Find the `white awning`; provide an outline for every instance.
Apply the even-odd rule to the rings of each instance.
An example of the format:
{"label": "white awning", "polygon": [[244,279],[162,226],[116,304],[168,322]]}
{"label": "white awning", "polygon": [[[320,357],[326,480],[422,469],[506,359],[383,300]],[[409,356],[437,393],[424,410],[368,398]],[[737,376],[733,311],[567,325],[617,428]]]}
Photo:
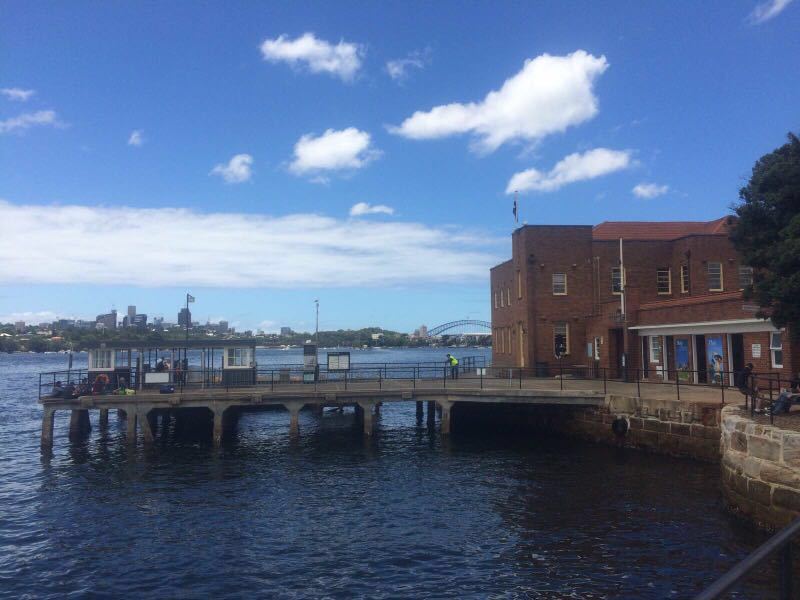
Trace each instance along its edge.
{"label": "white awning", "polygon": [[636,331],[640,336],[663,335],[691,335],[763,332],[780,331],[767,319],[742,319],[738,320],[714,321],[686,323],[677,323],[654,325],[642,325],[628,328]]}

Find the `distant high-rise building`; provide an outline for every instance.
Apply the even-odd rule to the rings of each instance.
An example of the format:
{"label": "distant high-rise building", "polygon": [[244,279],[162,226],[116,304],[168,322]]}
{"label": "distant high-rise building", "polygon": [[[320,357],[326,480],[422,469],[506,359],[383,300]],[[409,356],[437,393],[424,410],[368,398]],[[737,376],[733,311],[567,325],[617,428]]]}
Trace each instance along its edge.
{"label": "distant high-rise building", "polygon": [[427,326],[423,324],[423,325],[420,326],[419,331],[419,336],[423,338],[427,338],[428,336],[428,330]]}
{"label": "distant high-rise building", "polygon": [[178,325],[182,327],[191,327],[192,322],[191,319],[191,311],[187,308],[181,308],[178,314]]}
{"label": "distant high-rise building", "polygon": [[134,305],[129,305],[127,308],[127,326],[132,326],[135,317],[137,313],[136,310],[136,306]]}
{"label": "distant high-rise building", "polygon": [[292,327],[281,327],[280,330],[280,335],[286,337],[292,336],[294,332],[291,328]]}
{"label": "distant high-rise building", "polygon": [[147,323],[148,315],[143,313],[138,313],[140,314],[135,314],[129,326],[141,329],[146,329]]}
{"label": "distant high-rise building", "polygon": [[16,321],[14,324],[14,328],[15,332],[19,333],[23,333],[24,332],[26,327],[26,323],[23,321]]}
{"label": "distant high-rise building", "polygon": [[110,329],[117,329],[117,311],[113,308],[110,313],[98,315],[95,321],[96,324],[102,324],[102,327],[97,328]]}
{"label": "distant high-rise building", "polygon": [[217,327],[217,332],[221,334],[228,333],[229,326],[229,322],[225,320],[220,320]]}

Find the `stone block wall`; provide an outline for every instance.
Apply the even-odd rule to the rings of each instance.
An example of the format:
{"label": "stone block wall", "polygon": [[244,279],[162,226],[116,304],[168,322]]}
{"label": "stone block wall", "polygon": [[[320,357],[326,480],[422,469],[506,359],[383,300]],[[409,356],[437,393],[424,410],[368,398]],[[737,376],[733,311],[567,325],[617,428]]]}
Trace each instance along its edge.
{"label": "stone block wall", "polygon": [[763,528],[773,530],[783,527],[800,515],[800,432],[783,430],[777,427],[755,423],[740,408],[731,406],[723,409],[721,426],[722,488],[726,503],[731,510],[747,518]]}
{"label": "stone block wall", "polygon": [[[603,408],[573,409],[571,417],[560,422],[557,426],[562,432],[598,442],[611,444],[680,457],[686,457],[713,463],[720,462],[719,444],[720,437],[719,418],[719,406],[681,403],[676,401],[653,401],[629,397],[609,396]],[[612,431],[612,424],[616,418],[626,418],[630,427],[625,435],[618,435]]]}

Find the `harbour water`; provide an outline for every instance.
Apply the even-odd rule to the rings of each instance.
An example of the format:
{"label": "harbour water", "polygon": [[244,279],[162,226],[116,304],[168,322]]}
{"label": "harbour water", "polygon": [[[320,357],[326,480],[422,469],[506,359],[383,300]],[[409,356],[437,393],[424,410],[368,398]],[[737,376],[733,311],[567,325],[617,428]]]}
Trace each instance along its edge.
{"label": "harbour water", "polygon": [[[57,416],[53,455],[43,456],[39,450],[41,412],[36,400],[37,373],[66,367],[65,355],[0,354],[0,598],[117,597],[364,597],[689,598],[763,540],[722,512],[718,489],[719,467],[552,437],[475,429],[460,430],[445,440],[416,421],[414,403],[384,405],[372,440],[365,441],[352,413],[301,414],[299,439],[290,440],[287,414],[276,411],[243,414],[236,436],[216,451],[207,437],[174,434],[148,448],[128,448],[113,415],[106,433],[95,426],[86,442],[67,443],[68,415]],[[444,349],[353,351],[353,362],[444,361]],[[259,350],[258,365],[301,361],[301,350]],[[772,597],[768,572],[739,592],[739,597]],[[459,348],[458,355],[480,353]]]}

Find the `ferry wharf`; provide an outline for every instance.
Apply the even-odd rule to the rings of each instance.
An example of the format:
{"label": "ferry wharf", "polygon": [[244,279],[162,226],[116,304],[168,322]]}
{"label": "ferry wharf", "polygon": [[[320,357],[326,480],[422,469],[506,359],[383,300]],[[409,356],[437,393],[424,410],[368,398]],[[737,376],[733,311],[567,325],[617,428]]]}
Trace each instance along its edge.
{"label": "ferry wharf", "polygon": [[145,444],[153,443],[160,418],[162,428],[173,419],[199,411],[213,418],[213,444],[218,447],[242,411],[261,410],[270,407],[283,407],[289,415],[290,434],[299,435],[299,413],[303,408],[321,413],[325,407],[354,407],[367,437],[373,434],[374,418],[382,403],[415,402],[417,420],[423,419],[426,403],[428,425],[433,427],[438,414],[440,434],[450,435],[454,406],[483,408],[525,406],[598,412],[613,404],[614,411],[633,415],[645,398],[653,413],[664,407],[678,415],[680,407],[697,414],[710,407],[718,412],[726,390],[707,386],[671,385],[609,379],[606,372],[575,367],[562,367],[551,373],[511,367],[488,367],[475,358],[463,357],[457,372],[442,363],[388,364],[350,364],[348,352],[329,352],[326,366],[317,365],[316,352],[301,365],[258,366],[255,362],[255,344],[249,340],[189,341],[162,348],[139,341],[101,344],[89,349],[88,368],[40,374],[39,401],[43,408],[41,442],[43,448],[52,448],[55,415],[59,411],[70,412],[70,438],[77,438],[90,431],[89,411],[98,411],[100,428],[108,425],[109,411],[115,410],[119,420],[125,420],[128,444],[137,443],[137,427]]}

